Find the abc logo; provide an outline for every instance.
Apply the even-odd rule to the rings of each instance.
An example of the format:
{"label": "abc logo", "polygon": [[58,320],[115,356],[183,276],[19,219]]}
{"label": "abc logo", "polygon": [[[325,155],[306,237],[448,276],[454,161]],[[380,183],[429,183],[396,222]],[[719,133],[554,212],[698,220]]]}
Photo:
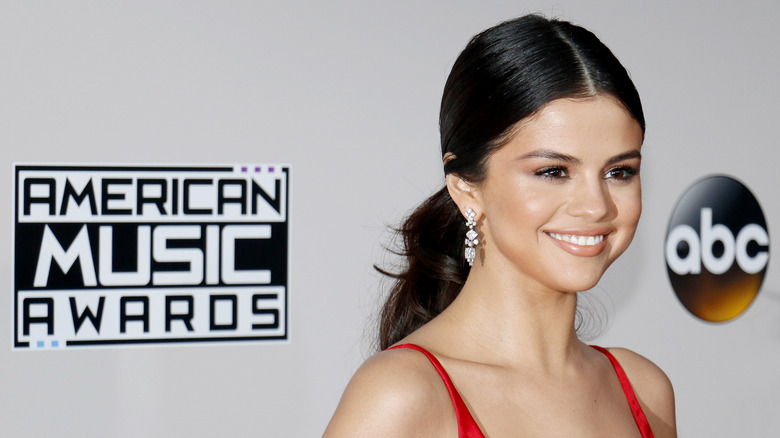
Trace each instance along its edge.
{"label": "abc logo", "polygon": [[683,305],[696,316],[706,321],[717,322],[728,321],[742,314],[754,300],[762,284],[769,258],[769,238],[766,222],[759,204],[748,188],[734,179],[724,176],[712,176],[700,180],[687,189],[676,205],[669,222],[665,245],[665,255],[670,281],[675,292]]}

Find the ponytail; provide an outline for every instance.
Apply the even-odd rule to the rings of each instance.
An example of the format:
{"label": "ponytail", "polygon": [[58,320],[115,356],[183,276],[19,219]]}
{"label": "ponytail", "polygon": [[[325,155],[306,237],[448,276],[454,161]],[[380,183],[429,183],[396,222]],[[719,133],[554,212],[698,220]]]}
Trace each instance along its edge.
{"label": "ponytail", "polygon": [[376,267],[380,272],[397,279],[380,314],[380,349],[384,350],[402,339],[442,312],[455,298],[461,290],[469,271],[469,265],[463,260],[465,224],[458,208],[444,187],[421,204],[405,221],[397,231],[402,242],[399,254],[406,258],[405,270],[397,275]]}

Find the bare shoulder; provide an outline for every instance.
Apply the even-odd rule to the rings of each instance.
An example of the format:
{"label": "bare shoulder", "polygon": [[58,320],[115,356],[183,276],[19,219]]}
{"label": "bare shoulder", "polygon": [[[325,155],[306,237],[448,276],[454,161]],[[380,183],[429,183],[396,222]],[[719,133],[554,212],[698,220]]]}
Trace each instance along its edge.
{"label": "bare shoulder", "polygon": [[358,370],[350,381],[325,432],[324,437],[385,437],[436,436],[446,429],[451,417],[455,421],[447,391],[438,374],[427,358],[419,352],[407,349],[399,349],[381,352],[368,359]]}
{"label": "bare shoulder", "polygon": [[648,359],[639,354],[624,348],[610,348],[609,350],[616,358],[626,373],[636,394],[657,437],[676,437],[676,427],[674,393],[671,381],[661,368]]}

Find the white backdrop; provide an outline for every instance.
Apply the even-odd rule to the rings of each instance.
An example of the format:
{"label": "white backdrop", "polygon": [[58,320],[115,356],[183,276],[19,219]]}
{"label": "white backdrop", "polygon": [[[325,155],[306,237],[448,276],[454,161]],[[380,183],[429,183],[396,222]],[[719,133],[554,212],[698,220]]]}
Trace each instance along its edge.
{"label": "white backdrop", "polygon": [[[666,277],[662,248],[666,224],[677,197],[695,180],[712,173],[727,173],[745,182],[763,205],[771,238],[780,227],[777,167],[779,160],[775,119],[780,112],[779,3],[765,2],[486,1],[460,4],[447,1],[366,2],[354,0],[292,2],[232,1],[1,1],[0,8],[0,142],[8,183],[0,195],[7,212],[2,218],[0,273],[8,297],[0,303],[6,330],[0,332],[0,422],[3,436],[231,436],[298,437],[321,435],[352,372],[371,351],[371,321],[378,302],[380,279],[370,266],[387,259],[381,247],[389,235],[384,230],[442,184],[437,127],[439,96],[451,63],[473,34],[500,21],[533,11],[573,20],[593,30],[628,67],[644,101],[649,130],[643,152],[644,215],[632,249],[608,272],[595,294],[607,309],[609,323],[596,344],[629,347],[653,359],[668,373],[676,388],[680,436],[770,437],[780,428],[780,347],[780,265],[772,257],[761,294],[743,316],[727,324],[708,324],[695,319],[679,304]],[[81,163],[289,163],[291,167],[290,342],[231,345],[113,348],[31,352],[12,350],[12,162]]]}

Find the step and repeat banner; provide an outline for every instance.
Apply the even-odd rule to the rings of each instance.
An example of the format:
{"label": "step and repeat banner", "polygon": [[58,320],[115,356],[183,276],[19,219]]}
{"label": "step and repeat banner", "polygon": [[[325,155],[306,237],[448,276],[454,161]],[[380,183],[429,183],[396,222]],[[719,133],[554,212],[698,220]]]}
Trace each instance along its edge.
{"label": "step and repeat banner", "polygon": [[774,56],[780,39],[780,6],[762,3],[562,1],[412,2],[338,2],[62,2],[0,2],[0,128],[7,184],[0,200],[5,206],[0,272],[6,297],[0,304],[5,330],[0,332],[3,436],[26,437],[244,436],[293,437],[321,436],[352,373],[375,349],[377,311],[389,284],[372,266],[393,267],[391,227],[443,184],[437,127],[440,95],[451,64],[472,35],[498,22],[530,12],[569,19],[594,31],[626,65],[642,97],[648,129],[642,153],[643,214],[633,245],[583,301],[591,343],[631,348],[660,365],[674,382],[680,437],[771,437],[779,430],[780,270],[775,254],[780,215],[776,114],[780,114],[780,57]]}

